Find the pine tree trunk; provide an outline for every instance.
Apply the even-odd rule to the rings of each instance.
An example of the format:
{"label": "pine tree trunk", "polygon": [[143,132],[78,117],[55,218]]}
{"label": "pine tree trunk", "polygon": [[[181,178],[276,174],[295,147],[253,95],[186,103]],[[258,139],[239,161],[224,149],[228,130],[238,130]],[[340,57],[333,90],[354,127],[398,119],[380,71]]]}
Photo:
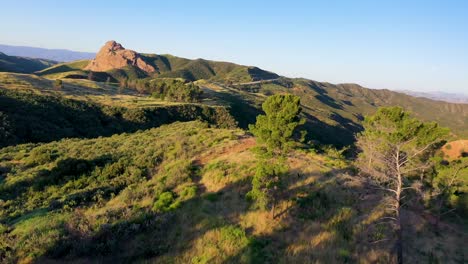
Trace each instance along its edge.
{"label": "pine tree trunk", "polygon": [[403,242],[402,233],[402,229],[400,221],[400,217],[398,215],[397,224],[396,232],[397,238],[396,244],[397,258],[397,263],[399,264],[403,264]]}
{"label": "pine tree trunk", "polygon": [[401,196],[403,184],[401,171],[400,156],[400,151],[397,147],[396,156],[396,169],[397,175],[396,173],[397,178],[396,195],[396,202],[395,206],[396,216],[396,236],[397,238],[395,248],[396,246],[397,258],[397,263],[399,264],[403,264],[403,239],[402,235],[401,214]]}

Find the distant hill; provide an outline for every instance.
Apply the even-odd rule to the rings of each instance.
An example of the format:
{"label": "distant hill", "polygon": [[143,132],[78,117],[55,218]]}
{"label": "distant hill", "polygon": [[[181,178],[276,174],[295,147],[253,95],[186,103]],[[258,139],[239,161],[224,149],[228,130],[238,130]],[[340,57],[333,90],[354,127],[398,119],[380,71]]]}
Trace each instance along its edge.
{"label": "distant hill", "polygon": [[406,90],[401,90],[403,91],[398,91],[412,96],[418,97],[422,97],[434,100],[444,101],[454,103],[459,103],[468,104],[468,95],[459,93],[436,92],[418,92]]}
{"label": "distant hill", "polygon": [[36,71],[42,70],[56,64],[56,61],[41,59],[37,59],[29,58],[14,56],[9,56],[5,54],[0,52],[0,72],[5,72],[28,73],[32,73]]}
{"label": "distant hill", "polygon": [[49,49],[33,47],[23,46],[16,46],[6,45],[0,44],[0,51],[8,55],[13,56],[17,56],[43,59],[52,60],[60,62],[67,62],[77,60],[90,59],[94,57],[96,53],[84,52],[80,52],[63,49]]}
{"label": "distant hill", "polygon": [[291,79],[283,77],[277,80],[244,85],[224,86],[225,90],[211,91],[211,95],[225,102],[231,106],[234,115],[242,127],[246,128],[248,124],[255,122],[256,115],[261,112],[261,103],[268,95],[280,93],[291,93],[301,97],[303,116],[306,120],[305,128],[308,132],[309,139],[314,139],[324,143],[339,145],[347,145],[354,142],[356,133],[362,130],[361,122],[366,115],[373,114],[380,106],[400,106],[411,112],[414,116],[426,121],[437,121],[441,126],[449,127],[457,138],[468,138],[468,105],[436,101],[424,98],[419,98],[388,90],[368,89],[356,84],[335,84],[320,82],[304,79]]}
{"label": "distant hill", "polygon": [[[95,72],[94,77],[97,80],[103,81],[110,77],[115,81],[124,78],[132,79],[149,77],[172,78],[181,78],[191,81],[202,80],[200,79],[223,81],[229,80],[233,82],[247,82],[280,78],[277,74],[255,67],[239,65],[233,63],[225,62],[212,61],[201,59],[192,60],[169,55],[144,54],[123,48],[120,44],[113,41],[108,41],[101,49],[94,59],[86,63],[83,61],[78,68],[75,62],[62,64],[61,66],[43,70],[39,74],[46,77],[74,78],[85,77],[91,71]],[[47,76],[51,74],[55,74],[52,76]]]}

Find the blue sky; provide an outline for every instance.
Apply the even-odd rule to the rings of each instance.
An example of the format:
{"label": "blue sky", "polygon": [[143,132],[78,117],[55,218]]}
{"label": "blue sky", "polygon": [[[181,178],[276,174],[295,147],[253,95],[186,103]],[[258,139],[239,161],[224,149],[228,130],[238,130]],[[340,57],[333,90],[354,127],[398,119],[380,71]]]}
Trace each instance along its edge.
{"label": "blue sky", "polygon": [[372,88],[405,89],[420,91],[442,91],[468,94],[468,1],[397,1],[344,1],[335,0],[323,1],[203,1],[167,1],[56,1],[48,0],[36,1],[6,0],[2,2],[2,15],[0,19],[0,44],[35,46],[49,48],[63,48],[81,51],[97,51],[106,40],[114,39],[127,48],[150,53],[171,54],[183,57],[230,61],[247,65],[254,65],[290,77],[302,77],[335,83],[351,82]]}

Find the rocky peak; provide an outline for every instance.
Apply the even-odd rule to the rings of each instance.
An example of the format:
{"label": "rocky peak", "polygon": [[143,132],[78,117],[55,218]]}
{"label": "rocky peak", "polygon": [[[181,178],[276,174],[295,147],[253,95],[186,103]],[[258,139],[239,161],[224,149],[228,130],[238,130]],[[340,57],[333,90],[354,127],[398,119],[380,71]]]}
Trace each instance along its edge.
{"label": "rocky peak", "polygon": [[101,49],[101,51],[105,50],[110,51],[114,51],[123,50],[125,49],[121,44],[116,42],[117,41],[112,40],[107,42],[106,42],[104,46]]}
{"label": "rocky peak", "polygon": [[100,50],[97,54],[95,58],[87,65],[85,69],[97,72],[101,72],[125,67],[128,66],[134,66],[148,73],[154,72],[155,68],[151,65],[147,63],[142,59],[140,54],[132,50],[125,49],[121,44],[116,42],[112,40],[105,43],[105,44]]}

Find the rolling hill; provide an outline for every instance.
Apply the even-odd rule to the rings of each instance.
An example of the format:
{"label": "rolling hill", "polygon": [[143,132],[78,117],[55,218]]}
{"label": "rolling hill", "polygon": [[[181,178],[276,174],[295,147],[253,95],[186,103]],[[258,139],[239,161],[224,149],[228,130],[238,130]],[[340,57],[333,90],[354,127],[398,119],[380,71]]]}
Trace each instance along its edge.
{"label": "rolling hill", "polygon": [[38,72],[38,76],[51,77],[62,76],[59,78],[85,78],[90,71],[94,72],[94,79],[104,81],[109,77],[114,81],[116,81],[126,78],[132,79],[149,77],[164,78],[182,78],[191,81],[202,80],[200,79],[221,81],[230,80],[234,82],[248,82],[260,80],[274,79],[280,76],[254,67],[239,65],[227,62],[220,62],[201,59],[192,60],[169,55],[143,54],[123,48],[120,44],[113,41],[108,41],[101,49],[94,60],[66,63]]}
{"label": "rolling hill", "polygon": [[43,59],[36,59],[23,57],[13,56],[9,56],[5,54],[0,52],[0,72],[4,72],[27,73],[31,73],[42,70],[58,63],[55,61]]}

